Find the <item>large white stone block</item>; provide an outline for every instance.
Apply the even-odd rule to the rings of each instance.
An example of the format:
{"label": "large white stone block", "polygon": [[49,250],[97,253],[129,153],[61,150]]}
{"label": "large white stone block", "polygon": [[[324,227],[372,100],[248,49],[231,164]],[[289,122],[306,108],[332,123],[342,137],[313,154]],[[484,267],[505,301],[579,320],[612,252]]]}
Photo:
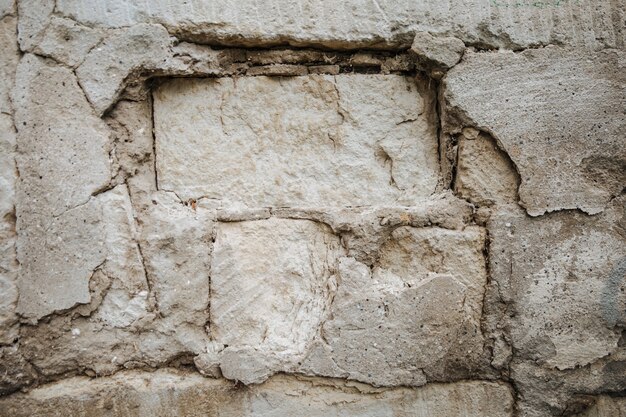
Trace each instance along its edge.
{"label": "large white stone block", "polygon": [[160,188],[176,192],[184,200],[203,197],[214,200],[222,206],[244,205],[253,207],[278,206],[360,206],[388,204],[409,205],[435,192],[438,175],[436,126],[433,118],[432,95],[411,78],[397,75],[356,75],[330,76],[222,78],[218,79],[173,80],[159,87],[154,93],[157,166]]}
{"label": "large white stone block", "polygon": [[230,223],[220,223],[217,228],[211,271],[211,333],[217,342],[233,348],[250,347],[273,354],[290,356],[294,361],[304,354],[306,348],[316,333],[327,309],[336,283],[334,274],[338,257],[341,251],[338,236],[334,235],[328,227],[312,221],[273,219]]}

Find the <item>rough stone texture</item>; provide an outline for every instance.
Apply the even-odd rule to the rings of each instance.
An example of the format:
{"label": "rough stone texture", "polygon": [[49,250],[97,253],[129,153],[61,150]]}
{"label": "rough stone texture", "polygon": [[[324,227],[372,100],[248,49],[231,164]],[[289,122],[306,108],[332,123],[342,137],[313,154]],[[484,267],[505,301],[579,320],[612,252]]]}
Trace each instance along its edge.
{"label": "rough stone texture", "polygon": [[162,26],[142,24],[120,31],[104,41],[101,45],[91,51],[76,72],[88,98],[96,110],[100,114],[104,113],[117,98],[121,92],[123,81],[135,71],[143,71],[156,70],[167,58],[171,41],[167,32]]}
{"label": "rough stone texture", "polygon": [[0,0],[0,18],[4,18],[5,16],[14,14],[15,10],[15,0]]}
{"label": "rough stone texture", "polygon": [[508,154],[520,173],[521,183],[519,190],[520,202],[532,216],[562,209],[580,209],[591,214],[601,212],[610,199],[622,192],[626,179],[626,149],[623,145],[626,134],[626,117],[622,103],[626,100],[626,76],[624,51],[608,50],[592,53],[549,47],[520,53],[469,53],[461,64],[450,71],[445,80],[445,98],[448,103],[446,120],[450,125],[475,126],[492,134],[502,149]]}
{"label": "rough stone texture", "polygon": [[489,228],[492,239],[492,270],[514,314],[511,330],[511,338],[519,356],[529,356],[551,368],[567,369],[585,365],[611,353],[617,346],[626,317],[623,313],[626,300],[624,277],[626,256],[626,241],[622,229],[626,220],[623,199],[619,199],[610,210],[600,217],[584,218],[582,214],[560,213],[544,219],[532,220],[518,213],[499,213],[490,221]]}
{"label": "rough stone texture", "polygon": [[[62,310],[89,301],[88,281],[92,271],[106,259],[102,246],[105,242],[98,226],[100,218],[93,210],[99,203],[91,196],[109,185],[110,167],[108,153],[108,132],[103,122],[96,117],[86,101],[71,71],[32,55],[25,55],[19,64],[14,95],[17,135],[17,167],[20,173],[16,205],[18,230],[18,259],[24,267],[20,269],[18,285],[24,289],[18,304],[18,312],[27,318],[38,319],[57,310]],[[39,288],[31,292],[25,288]]]}
{"label": "rough stone texture", "polygon": [[4,46],[0,51],[0,106],[0,274],[0,345],[9,344],[17,337],[17,317],[15,313],[15,308],[18,296],[16,281],[18,268],[15,245],[16,241],[15,214],[15,194],[17,174],[15,159],[16,136],[12,116],[12,107],[9,96],[19,57],[17,46],[16,31],[17,19],[12,16],[7,16],[0,20],[0,44]]}
{"label": "rough stone texture", "polygon": [[626,399],[622,398],[614,398],[607,396],[601,396],[595,400],[595,404],[590,408],[584,412],[579,414],[582,417],[626,417]]}
{"label": "rough stone texture", "polygon": [[486,382],[462,382],[454,384],[440,384],[417,389],[370,390],[366,387],[348,385],[339,381],[285,377],[277,377],[260,386],[242,390],[225,381],[206,379],[196,374],[171,370],[161,370],[154,373],[128,372],[90,382],[84,378],[74,378],[36,389],[27,394],[18,394],[12,402],[0,399],[0,407],[5,407],[7,415],[36,417],[69,415],[76,416],[173,416],[188,417],[212,415],[221,416],[247,416],[264,417],[294,415],[321,416],[353,416],[358,417],[407,415],[453,417],[469,415],[480,417],[499,417],[512,416],[513,401],[509,388],[502,384]]}
{"label": "rough stone texture", "polygon": [[428,33],[424,32],[418,32],[415,37],[410,50],[417,57],[418,63],[422,68],[430,71],[434,75],[436,70],[440,75],[450,69],[460,61],[465,49],[465,44],[459,39],[451,37],[435,37]]}
{"label": "rough stone texture", "polygon": [[[297,358],[303,355],[323,319],[337,284],[334,274],[340,249],[339,239],[326,226],[304,220],[269,219],[249,222],[224,223],[217,226],[211,272],[211,335],[219,343],[235,348],[248,346],[279,356]],[[301,259],[306,259],[308,263],[302,264]]]}
{"label": "rough stone texture", "polygon": [[10,95],[17,65],[19,58],[19,53],[16,35],[17,18],[10,15],[0,19],[0,41],[3,47],[0,51],[1,60],[0,61],[0,73],[2,76],[0,79],[0,112],[7,115],[11,113]]}
{"label": "rough stone texture", "polygon": [[[310,373],[355,379],[377,385],[423,385],[428,378],[432,380],[444,379],[453,372],[460,379],[468,369],[479,368],[483,350],[480,322],[484,286],[486,282],[486,271],[482,253],[485,234],[478,228],[466,228],[463,232],[432,228],[416,228],[402,227],[394,230],[389,240],[381,247],[377,263],[372,270],[350,258],[342,258],[338,268],[340,284],[332,305],[329,320],[324,323],[321,336],[304,366]],[[329,373],[324,369],[328,361],[324,356],[331,356],[334,369]]]}
{"label": "rough stone texture", "polygon": [[19,20],[18,27],[18,40],[22,51],[29,51],[40,42],[44,32],[52,15],[55,5],[55,0],[17,0]]}
{"label": "rough stone texture", "polygon": [[626,382],[626,209],[624,0],[473,0],[398,2],[352,0],[340,3],[275,0],[263,3],[250,1],[0,0],[0,415],[223,416],[510,416],[522,417],[622,415]]}
{"label": "rough stone texture", "polygon": [[522,1],[514,0],[440,0],[394,2],[355,0],[338,4],[333,1],[275,0],[261,4],[253,0],[237,1],[223,0],[188,4],[173,0],[142,2],[123,0],[58,0],[56,8],[59,13],[83,23],[115,28],[145,22],[158,22],[177,35],[189,40],[246,46],[280,44],[324,46],[334,48],[389,47],[409,47],[415,31],[423,31],[438,35],[453,36],[471,44],[511,48],[519,48],[550,43],[592,48],[608,46],[624,47],[624,13],[622,0],[579,1],[571,0]]}
{"label": "rough stone texture", "polygon": [[259,77],[239,79],[195,80],[177,80],[160,87],[155,94],[156,151],[159,186],[163,189],[173,191],[184,200],[203,197],[215,200],[220,206],[243,205],[252,207],[283,206],[350,206],[379,205],[391,201],[399,205],[413,205],[417,198],[432,195],[437,184],[436,130],[428,109],[432,96],[407,77],[374,75],[347,75],[280,78]]}
{"label": "rough stone texture", "polygon": [[88,27],[82,26],[69,19],[52,17],[49,24],[44,31],[42,40],[34,48],[34,52],[41,55],[50,57],[71,67],[81,64],[85,57],[93,48],[97,46],[102,39],[102,35],[100,31]]}
{"label": "rough stone texture", "polygon": [[457,168],[454,187],[457,194],[477,206],[490,206],[497,204],[516,203],[518,199],[517,192],[519,185],[518,175],[508,156],[499,149],[494,139],[488,135],[471,128],[465,128],[459,138]]}

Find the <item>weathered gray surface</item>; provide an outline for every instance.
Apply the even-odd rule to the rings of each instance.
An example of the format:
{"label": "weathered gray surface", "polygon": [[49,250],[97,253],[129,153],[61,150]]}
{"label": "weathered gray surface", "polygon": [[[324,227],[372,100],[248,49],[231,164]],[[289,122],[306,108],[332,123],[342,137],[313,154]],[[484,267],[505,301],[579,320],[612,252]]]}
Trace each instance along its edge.
{"label": "weathered gray surface", "polygon": [[626,320],[626,237],[624,233],[626,214],[624,198],[615,199],[603,214],[591,217],[575,212],[556,213],[536,219],[530,218],[521,211],[510,212],[502,211],[493,216],[488,225],[491,240],[490,251],[490,270],[497,283],[498,296],[507,306],[502,326],[506,326],[514,352],[511,370],[524,400],[521,404],[523,415],[536,416],[562,412],[574,394],[590,394],[606,391],[619,391],[626,388],[626,376],[623,328]]}
{"label": "weathered gray surface", "polygon": [[52,17],[52,13],[55,7],[55,0],[20,0],[16,2],[17,4],[17,12],[20,17],[18,25],[18,40],[20,45],[20,49],[24,51],[29,51],[40,42],[48,24]]}
{"label": "weathered gray surface", "polygon": [[[34,52],[41,55],[50,57],[71,67],[81,64],[87,54],[100,43],[103,37],[103,31],[76,24],[73,20],[64,18],[52,17],[42,36],[42,40],[33,48]],[[110,76],[115,76],[115,74],[110,74]]]}
{"label": "weathered gray surface", "polygon": [[[468,228],[462,232],[439,229],[397,228],[380,250],[378,262],[371,271],[368,267],[349,258],[343,258],[338,265],[340,284],[332,304],[329,318],[322,327],[322,338],[318,340],[304,366],[310,373],[349,378],[384,386],[403,385],[423,385],[427,379],[438,380],[455,368],[456,377],[462,377],[468,369],[479,367],[484,346],[479,324],[486,273],[482,252],[485,237],[479,228]],[[335,369],[328,373],[329,357]]]}
{"label": "weathered gray surface", "polygon": [[623,233],[626,217],[624,201],[621,197],[603,215],[589,218],[577,213],[558,213],[542,219],[530,219],[519,213],[497,213],[488,224],[492,240],[491,269],[512,312],[511,337],[519,357],[530,357],[550,368],[567,369],[586,365],[615,351],[621,336],[621,328],[626,322],[624,311],[626,300],[624,276],[626,269],[626,239]]}
{"label": "weathered gray surface", "polygon": [[252,207],[368,206],[385,204],[414,205],[418,198],[430,196],[435,190],[438,174],[436,128],[429,109],[432,94],[406,76],[357,75],[280,78],[257,77],[240,79],[176,80],[158,88],[155,94],[155,114],[157,169],[160,188],[174,192],[184,200],[203,197],[214,200],[216,205],[225,207],[241,205]]}
{"label": "weathered gray surface", "polygon": [[[38,319],[57,310],[62,310],[89,301],[88,282],[93,270],[106,259],[103,247],[106,241],[101,229],[102,215],[97,213],[98,199],[91,196],[107,186],[111,175],[108,154],[108,134],[105,124],[96,117],[86,101],[71,71],[47,62],[33,55],[24,55],[18,68],[16,85],[13,95],[16,109],[15,120],[17,130],[17,165],[20,175],[17,192],[16,212],[18,228],[22,231],[18,236],[18,259],[24,267],[20,271],[17,285],[24,290],[18,304],[18,312],[27,318]],[[38,288],[32,292],[26,288]]]}
{"label": "weathered gray surface", "polygon": [[102,114],[118,97],[126,79],[137,72],[153,70],[166,67],[171,41],[167,32],[162,26],[141,24],[128,29],[116,32],[88,54],[76,72],[88,98],[98,113]]}
{"label": "weathered gray surface", "polygon": [[626,136],[626,117],[623,104],[626,99],[626,60],[623,51],[609,50],[593,53],[550,47],[518,53],[469,53],[461,64],[453,69],[445,78],[444,95],[447,102],[446,121],[450,126],[474,126],[491,133],[516,166],[522,179],[519,191],[520,202],[532,216],[563,209],[580,209],[591,214],[600,213],[610,199],[622,192],[626,179],[626,148],[623,141]]}

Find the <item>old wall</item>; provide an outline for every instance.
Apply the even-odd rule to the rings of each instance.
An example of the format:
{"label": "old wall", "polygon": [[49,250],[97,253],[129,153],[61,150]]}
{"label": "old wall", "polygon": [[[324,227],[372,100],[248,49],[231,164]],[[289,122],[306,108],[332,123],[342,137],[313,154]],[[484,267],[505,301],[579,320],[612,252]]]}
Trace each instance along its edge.
{"label": "old wall", "polygon": [[286,1],[0,0],[0,412],[0,416],[529,416],[625,416],[626,368],[626,4],[619,0]]}

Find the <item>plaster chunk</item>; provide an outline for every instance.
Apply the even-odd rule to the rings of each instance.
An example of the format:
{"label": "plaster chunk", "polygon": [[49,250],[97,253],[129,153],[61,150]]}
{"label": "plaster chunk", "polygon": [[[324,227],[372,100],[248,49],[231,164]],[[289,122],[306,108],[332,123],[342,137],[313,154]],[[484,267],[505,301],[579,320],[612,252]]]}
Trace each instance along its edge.
{"label": "plaster chunk", "polygon": [[451,68],[459,62],[465,49],[465,44],[459,39],[452,37],[435,37],[426,32],[418,32],[415,37],[410,50],[417,58],[420,65],[425,68],[431,70],[437,70],[444,72]]}
{"label": "plaster chunk", "polygon": [[622,333],[620,327],[626,323],[625,306],[626,243],[622,230],[624,223],[624,198],[618,198],[602,216],[587,217],[579,213],[561,213],[537,219],[529,218],[518,212],[501,212],[493,216],[488,226],[492,242],[490,253],[491,268],[505,302],[509,303],[514,314],[509,320],[513,347],[519,358],[531,359],[546,368],[564,370],[585,366],[616,351]]}
{"label": "plaster chunk", "polygon": [[436,126],[433,117],[433,95],[408,77],[393,75],[355,75],[340,76],[269,77],[172,80],[159,87],[154,94],[157,167],[160,188],[176,192],[183,200],[202,197],[214,200],[218,206],[278,207],[291,206],[352,206],[388,204],[411,205],[435,191],[438,175]]}
{"label": "plaster chunk", "polygon": [[93,270],[104,261],[101,208],[92,196],[108,185],[110,178],[110,165],[108,153],[108,131],[103,122],[94,115],[70,70],[53,64],[30,54],[23,57],[18,67],[13,98],[17,131],[17,165],[20,175],[17,191],[16,209],[18,234],[17,247],[18,260],[23,267],[19,270],[18,283],[20,294],[17,310],[26,318],[35,320],[55,311],[69,308],[78,303],[89,302],[88,280]]}
{"label": "plaster chunk", "polygon": [[508,385],[490,382],[472,381],[444,384],[434,384],[416,389],[402,388],[368,391],[366,387],[354,387],[338,381],[277,376],[262,385],[243,390],[224,380],[204,378],[198,374],[170,369],[162,369],[151,373],[132,371],[121,372],[113,376],[90,380],[84,377],[70,378],[0,400],[0,406],[14,417],[44,415],[52,417],[67,415],[102,417],[119,417],[131,414],[140,417],[159,415],[165,408],[172,417],[197,417],[209,415],[250,417],[255,416],[273,417],[299,415],[314,417],[330,416],[381,417],[404,415],[452,417],[465,416],[488,417],[512,417],[513,399]]}
{"label": "plaster chunk", "polygon": [[201,208],[195,210],[182,206],[171,193],[156,193],[151,195],[151,204],[140,215],[142,225],[140,242],[151,284],[156,310],[174,328],[184,321],[202,327],[208,320],[209,288],[211,253],[213,246],[212,241],[214,224],[212,213]]}
{"label": "plaster chunk", "polygon": [[449,126],[463,125],[472,126],[491,133],[514,163],[521,176],[519,191],[520,202],[532,216],[563,209],[580,209],[590,214],[600,213],[609,201],[621,192],[626,182],[626,149],[623,145],[623,139],[626,135],[623,107],[615,104],[626,100],[624,86],[626,82],[625,59],[624,51],[608,50],[594,53],[551,47],[516,53],[471,53],[445,77],[446,120]]}
{"label": "plaster chunk", "polygon": [[498,204],[516,203],[519,184],[518,176],[508,156],[500,150],[494,140],[487,134],[470,129],[466,129],[459,139],[457,168],[454,186],[457,194],[478,206],[490,206]]}
{"label": "plaster chunk", "polygon": [[19,240],[18,255],[24,264],[19,273],[18,286],[20,295],[17,310],[24,318],[36,320],[56,311],[69,309],[79,304],[88,304],[91,300],[89,282],[95,270],[102,268],[110,278],[120,279],[131,287],[141,286],[145,280],[139,261],[137,249],[133,244],[129,231],[128,196],[125,186],[119,186],[114,189],[89,200],[86,204],[81,205],[58,216],[32,225]]}
{"label": "plaster chunk", "polygon": [[[462,231],[452,231],[435,228],[420,228],[400,227],[393,232],[388,242],[381,247],[379,262],[371,271],[367,266],[348,258],[342,258],[339,267],[340,284],[331,308],[331,318],[324,323],[322,343],[329,347],[326,361],[332,360],[340,371],[334,371],[328,376],[345,377],[381,386],[400,385],[423,385],[426,381],[426,374],[432,378],[450,377],[450,364],[454,364],[456,377],[462,378],[465,371],[479,365],[483,351],[480,321],[486,273],[482,251],[484,244],[484,232],[478,227],[469,227]],[[323,360],[308,361],[303,366],[305,372],[325,374]]]}
{"label": "plaster chunk", "polygon": [[[339,240],[327,227],[311,221],[276,219],[272,218],[265,220],[218,224],[211,267],[211,321],[210,332],[215,341],[228,346],[226,353],[239,349],[245,356],[254,356],[247,348],[252,348],[260,352],[259,356],[267,354],[291,364],[304,354],[306,348],[317,332],[331,298],[335,283],[334,272],[337,258],[341,252]],[[252,362],[239,360],[238,368]],[[267,360],[265,367],[273,361]]]}

